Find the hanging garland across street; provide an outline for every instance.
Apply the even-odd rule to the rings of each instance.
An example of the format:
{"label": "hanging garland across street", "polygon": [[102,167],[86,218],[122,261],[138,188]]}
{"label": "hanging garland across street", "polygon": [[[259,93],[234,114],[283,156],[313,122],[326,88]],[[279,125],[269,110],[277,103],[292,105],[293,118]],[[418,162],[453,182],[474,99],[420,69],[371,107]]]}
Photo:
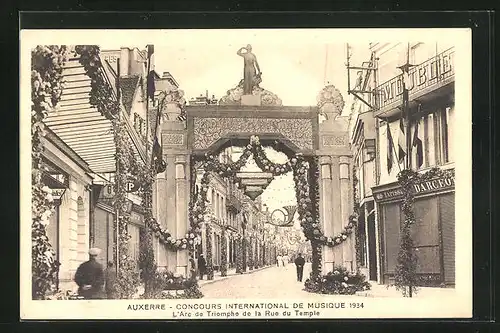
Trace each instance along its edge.
{"label": "hanging garland across street", "polygon": [[[206,154],[202,164],[205,172],[201,179],[201,187],[194,199],[194,204],[190,205],[190,227],[185,239],[188,245],[183,246],[184,240],[175,240],[175,244],[182,249],[188,248],[190,252],[194,252],[194,241],[190,243],[190,239],[199,240],[201,233],[201,224],[205,220],[207,197],[210,173],[215,173],[222,177],[232,178],[236,182],[235,174],[244,166],[249,158],[253,156],[256,163],[263,171],[269,172],[277,177],[293,170],[297,198],[299,219],[307,240],[311,241],[313,252],[313,271],[316,276],[321,270],[321,246],[335,247],[344,242],[352,233],[357,224],[358,218],[357,212],[351,215],[343,231],[336,235],[327,237],[321,232],[318,210],[319,190],[317,182],[318,177],[317,161],[313,159],[309,162],[304,156],[298,154],[285,163],[274,163],[268,159],[258,137],[252,136],[249,144],[244,148],[240,157],[236,162],[228,163],[222,163],[212,154]],[[166,236],[168,231],[159,231]],[[311,186],[313,190],[311,194],[310,190]]]}
{"label": "hanging garland across street", "polygon": [[44,299],[51,290],[56,281],[59,269],[59,263],[55,258],[55,253],[45,232],[54,208],[54,202],[51,189],[42,183],[42,154],[44,150],[42,139],[46,135],[44,120],[58,103],[61,99],[63,84],[62,75],[63,65],[67,61],[69,53],[66,46],[38,46],[33,49],[31,55],[31,135],[32,181],[31,185],[32,203],[32,299]]}
{"label": "hanging garland across street", "polygon": [[454,178],[454,170],[443,170],[438,168],[434,168],[422,174],[411,170],[403,170],[398,175],[398,182],[403,193],[402,204],[402,208],[404,219],[401,229],[400,244],[395,271],[395,280],[394,284],[397,290],[400,290],[405,297],[412,297],[412,294],[416,292],[419,282],[419,278],[417,274],[417,256],[415,252],[413,240],[411,236],[411,227],[416,221],[414,211],[415,185],[420,183],[438,178]]}

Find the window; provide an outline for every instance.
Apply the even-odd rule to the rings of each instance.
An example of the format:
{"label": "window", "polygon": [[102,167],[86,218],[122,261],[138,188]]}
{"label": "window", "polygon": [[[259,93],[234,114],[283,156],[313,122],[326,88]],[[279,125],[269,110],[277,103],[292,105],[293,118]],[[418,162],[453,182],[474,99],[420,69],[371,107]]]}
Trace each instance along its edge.
{"label": "window", "polygon": [[[410,133],[411,135],[410,143],[411,141],[412,167],[419,170],[418,159],[418,153],[417,146],[413,146],[416,133],[422,144],[422,158],[423,162],[420,168],[426,168],[445,164],[453,161],[452,144],[451,137],[453,133],[452,121],[453,119],[453,109],[449,107],[439,109],[435,112],[424,116],[418,120],[418,123],[413,123]],[[415,128],[418,124],[418,130],[415,134]]]}

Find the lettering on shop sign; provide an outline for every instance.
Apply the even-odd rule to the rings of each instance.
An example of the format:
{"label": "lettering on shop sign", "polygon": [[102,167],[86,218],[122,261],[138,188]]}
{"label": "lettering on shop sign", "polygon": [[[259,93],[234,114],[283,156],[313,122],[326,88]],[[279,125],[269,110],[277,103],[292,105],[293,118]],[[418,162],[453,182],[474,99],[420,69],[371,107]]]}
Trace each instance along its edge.
{"label": "lettering on shop sign", "polygon": [[414,184],[414,189],[416,193],[428,192],[454,186],[454,179],[450,177],[446,177],[448,178],[438,179],[423,182],[419,184]]}
{"label": "lettering on shop sign", "polygon": [[52,189],[52,197],[56,200],[60,200],[61,198],[64,194],[66,190],[67,189],[56,188],[58,189]]}
{"label": "lettering on shop sign", "polygon": [[[455,184],[454,179],[455,178],[449,177],[443,178],[438,178],[414,184],[414,190],[417,195],[434,192],[439,190],[453,188]],[[401,188],[396,188],[377,193],[373,193],[376,200],[386,200],[403,197],[403,192]]]}
{"label": "lettering on shop sign", "polygon": [[[415,93],[449,78],[454,75],[454,49],[450,49],[414,67],[409,71],[410,83],[407,89],[409,90],[410,96]],[[400,101],[403,91],[403,75],[399,75],[381,84],[377,89],[380,96],[380,107],[383,107],[396,101]]]}
{"label": "lettering on shop sign", "polygon": [[105,55],[104,58],[104,60],[110,63],[116,63],[119,57],[116,55]]}

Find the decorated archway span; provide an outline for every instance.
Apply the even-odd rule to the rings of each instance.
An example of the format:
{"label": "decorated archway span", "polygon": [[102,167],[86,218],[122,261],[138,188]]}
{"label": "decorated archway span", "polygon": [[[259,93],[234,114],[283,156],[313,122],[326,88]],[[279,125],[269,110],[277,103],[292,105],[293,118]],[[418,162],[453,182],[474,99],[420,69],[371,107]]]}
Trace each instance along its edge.
{"label": "decorated archway span", "polygon": [[[229,178],[234,180],[236,175],[252,156],[260,170],[271,173],[274,177],[293,172],[300,224],[307,240],[311,242],[313,251],[312,266],[312,277],[319,277],[321,272],[321,254],[322,246],[334,247],[346,240],[356,226],[357,218],[356,213],[350,216],[343,231],[336,235],[325,235],[322,230],[319,214],[319,170],[317,157],[304,155],[300,153],[294,153],[286,163],[273,163],[266,155],[263,144],[258,136],[252,136],[249,143],[245,146],[240,157],[237,161],[229,163],[222,163],[216,157],[219,150],[215,150],[211,153],[207,153],[203,155],[192,156],[192,162],[194,166],[200,167],[203,171],[201,178],[201,187],[199,191],[191,190],[191,200],[189,204],[189,229],[185,239],[177,240],[171,239],[169,243],[181,248],[189,250],[190,260],[194,260],[195,248],[201,236],[201,225],[210,218],[207,214],[207,206],[208,200],[207,196],[211,173],[215,173],[224,178]],[[159,232],[169,239],[171,235],[164,231]],[[191,267],[191,274],[195,273],[195,267]],[[193,166],[192,170],[198,169]]]}

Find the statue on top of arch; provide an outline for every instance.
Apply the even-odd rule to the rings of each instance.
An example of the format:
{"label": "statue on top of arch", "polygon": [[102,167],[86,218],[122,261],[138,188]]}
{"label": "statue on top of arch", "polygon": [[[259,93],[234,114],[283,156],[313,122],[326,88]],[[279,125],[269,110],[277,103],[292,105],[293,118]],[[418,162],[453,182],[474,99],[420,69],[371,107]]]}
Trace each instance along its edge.
{"label": "statue on top of arch", "polygon": [[282,106],[282,101],[278,96],[271,92],[259,86],[262,81],[262,74],[256,57],[252,52],[252,48],[250,44],[245,47],[240,48],[236,53],[240,56],[244,58],[244,63],[243,78],[236,87],[227,91],[226,95],[221,98],[218,105],[241,105],[241,96],[246,95],[253,95],[260,96],[262,105],[267,106]]}

